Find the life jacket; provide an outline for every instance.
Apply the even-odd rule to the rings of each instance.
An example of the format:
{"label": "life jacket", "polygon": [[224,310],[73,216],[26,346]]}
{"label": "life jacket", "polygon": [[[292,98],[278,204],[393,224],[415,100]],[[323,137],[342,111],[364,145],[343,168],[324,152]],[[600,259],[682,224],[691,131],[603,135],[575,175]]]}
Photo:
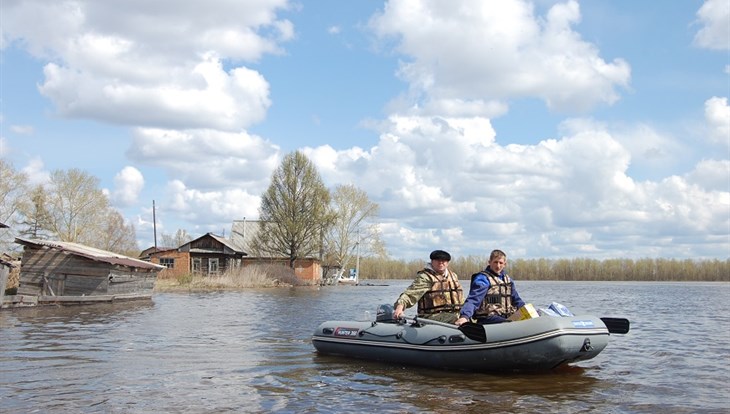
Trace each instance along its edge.
{"label": "life jacket", "polygon": [[431,269],[427,268],[419,272],[428,276],[432,283],[432,287],[418,300],[417,313],[419,317],[424,317],[443,312],[459,312],[464,301],[463,291],[456,274],[447,269],[446,275],[438,275]]}
{"label": "life jacket", "polygon": [[479,274],[486,276],[489,282],[490,286],[483,300],[475,311],[473,317],[476,318],[484,318],[495,314],[503,317],[507,317],[511,315],[517,310],[512,301],[512,280],[505,272],[502,279],[490,271],[486,270],[475,274],[471,278],[472,282]]}

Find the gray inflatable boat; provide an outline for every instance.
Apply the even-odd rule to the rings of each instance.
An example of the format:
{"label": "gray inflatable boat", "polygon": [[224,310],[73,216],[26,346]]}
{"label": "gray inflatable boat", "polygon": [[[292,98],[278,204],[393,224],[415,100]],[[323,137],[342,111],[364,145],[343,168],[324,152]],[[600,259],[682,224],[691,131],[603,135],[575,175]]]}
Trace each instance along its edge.
{"label": "gray inflatable boat", "polygon": [[530,371],[549,370],[562,365],[591,359],[598,355],[607,345],[610,333],[627,333],[629,329],[629,320],[621,318],[602,318],[586,315],[567,317],[542,316],[522,321],[488,325],[469,323],[459,326],[418,318],[412,320],[340,321],[326,321],[317,327],[312,337],[312,342],[318,353],[441,369],[485,372],[500,371]]}

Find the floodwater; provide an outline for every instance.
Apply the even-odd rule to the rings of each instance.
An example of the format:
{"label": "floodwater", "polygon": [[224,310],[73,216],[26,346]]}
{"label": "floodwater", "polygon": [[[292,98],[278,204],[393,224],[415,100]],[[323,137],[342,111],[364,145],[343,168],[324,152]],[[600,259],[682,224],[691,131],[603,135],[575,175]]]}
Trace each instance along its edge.
{"label": "floodwater", "polygon": [[241,412],[318,413],[361,412],[400,413],[478,413],[730,413],[730,283],[549,282],[517,281],[521,297],[539,307],[558,301],[577,313],[630,318],[632,325],[629,335],[611,335],[607,348],[594,359],[551,372],[534,374],[489,374],[443,371],[317,355],[309,339],[320,322],[332,319],[371,320],[379,303],[392,303],[410,281],[377,281],[373,285],[267,289],[220,293],[157,293],[150,302],[0,311],[0,412],[200,413]]}

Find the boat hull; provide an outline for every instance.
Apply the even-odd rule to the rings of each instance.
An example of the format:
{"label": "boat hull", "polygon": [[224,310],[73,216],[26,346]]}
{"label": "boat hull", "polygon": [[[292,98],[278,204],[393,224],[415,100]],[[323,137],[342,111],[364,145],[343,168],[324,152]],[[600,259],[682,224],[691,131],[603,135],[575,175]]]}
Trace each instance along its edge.
{"label": "boat hull", "polygon": [[483,343],[469,338],[456,327],[426,321],[402,323],[380,322],[328,321],[319,325],[312,337],[313,345],[320,354],[333,355],[441,369],[488,372],[495,371],[530,371],[549,370],[565,364],[592,359],[607,346],[609,333],[601,319],[591,316],[566,317],[562,318],[544,316],[529,320],[485,326],[487,341]]}

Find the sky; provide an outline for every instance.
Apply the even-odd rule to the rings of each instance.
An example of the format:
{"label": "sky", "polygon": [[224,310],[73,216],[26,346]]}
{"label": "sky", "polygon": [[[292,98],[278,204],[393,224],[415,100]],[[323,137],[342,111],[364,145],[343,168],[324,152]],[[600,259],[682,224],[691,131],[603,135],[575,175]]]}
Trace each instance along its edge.
{"label": "sky", "polygon": [[386,1],[232,0],[184,1],[0,0],[0,156],[28,175],[31,184],[45,184],[51,171],[78,168],[96,177],[113,204],[136,229],[140,250],[154,245],[153,202],[158,236],[184,229],[195,238],[207,232],[229,236],[232,220],[257,220],[260,198],[284,156],[299,149],[314,162],[327,188],[353,183],[379,205],[380,234],[391,257],[402,259],[426,258],[432,249],[445,249],[454,256],[483,255],[500,248],[511,258],[612,258],[729,259],[730,249],[730,3],[726,0],[649,1],[395,0]]}

